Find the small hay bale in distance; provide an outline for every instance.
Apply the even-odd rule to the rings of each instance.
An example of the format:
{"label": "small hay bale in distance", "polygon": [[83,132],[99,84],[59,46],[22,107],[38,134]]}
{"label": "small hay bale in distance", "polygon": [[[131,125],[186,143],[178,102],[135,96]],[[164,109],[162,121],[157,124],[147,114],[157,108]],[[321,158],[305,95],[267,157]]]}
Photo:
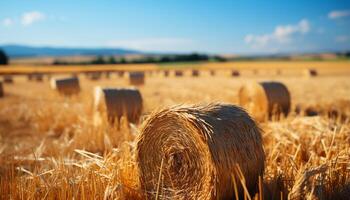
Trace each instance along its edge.
{"label": "small hay bale in distance", "polygon": [[242,86],[239,91],[239,104],[247,110],[255,119],[259,121],[263,121],[267,119],[272,119],[272,116],[279,117],[281,113],[286,117],[290,111],[291,105],[291,99],[290,94],[287,88],[283,83],[277,82],[262,82],[260,83],[249,83]]}
{"label": "small hay bale in distance", "polygon": [[80,91],[80,87],[79,80],[77,77],[70,77],[66,78],[52,78],[51,81],[51,88],[57,90],[59,94],[67,96],[77,95]]}
{"label": "small hay bale in distance", "polygon": [[318,76],[318,71],[314,69],[305,69],[303,72],[305,77],[314,77]]}
{"label": "small hay bale in distance", "polygon": [[233,199],[235,195],[233,181],[233,176],[237,184],[237,188],[241,197],[243,190],[236,175],[237,164],[244,175],[249,192],[253,195],[256,191],[259,176],[263,176],[265,161],[265,156],[262,143],[261,130],[250,116],[241,108],[227,104],[210,104],[198,106],[177,106],[164,109],[154,113],[143,123],[140,134],[137,140],[136,156],[140,177],[141,188],[145,190],[150,199],[154,199],[159,181],[159,174],[161,170],[161,188],[158,193],[164,195],[168,199]]}
{"label": "small hay bale in distance", "polygon": [[199,70],[192,70],[192,77],[199,77],[200,73]]}
{"label": "small hay bale in distance", "polygon": [[89,73],[88,74],[88,78],[91,80],[96,81],[101,79],[101,72],[91,72]]}
{"label": "small hay bale in distance", "polygon": [[164,77],[168,77],[169,75],[169,70],[165,70],[163,71]]}
{"label": "small hay bale in distance", "polygon": [[143,85],[144,85],[145,81],[145,76],[144,72],[129,72],[129,81],[130,85],[138,86]]}
{"label": "small hay bale in distance", "polygon": [[231,73],[232,78],[233,77],[237,77],[240,76],[240,72],[237,70],[232,70]]}
{"label": "small hay bale in distance", "polygon": [[118,77],[122,78],[123,77],[125,72],[123,71],[117,71],[117,73]]}
{"label": "small hay bale in distance", "polygon": [[108,123],[112,125],[117,122],[119,124],[122,116],[125,116],[129,122],[134,123],[138,123],[139,120],[142,113],[143,106],[143,102],[141,94],[138,89],[134,88],[107,88],[95,87],[95,97],[94,101],[95,111],[95,120],[97,117],[97,122],[95,121],[95,124],[100,124],[104,120],[108,121]]}
{"label": "small hay bale in distance", "polygon": [[211,76],[215,76],[216,74],[215,70],[210,70],[210,74]]}
{"label": "small hay bale in distance", "polygon": [[4,93],[3,82],[0,81],[0,98],[3,97],[4,97]]}
{"label": "small hay bale in distance", "polygon": [[179,70],[175,70],[175,76],[178,77],[182,77],[183,75],[183,71]]}
{"label": "small hay bale in distance", "polygon": [[39,82],[42,82],[44,79],[43,75],[44,76],[42,73],[33,73],[32,76],[32,80]]}
{"label": "small hay bale in distance", "polygon": [[12,75],[4,75],[3,78],[3,82],[6,84],[10,84],[14,83],[14,81]]}

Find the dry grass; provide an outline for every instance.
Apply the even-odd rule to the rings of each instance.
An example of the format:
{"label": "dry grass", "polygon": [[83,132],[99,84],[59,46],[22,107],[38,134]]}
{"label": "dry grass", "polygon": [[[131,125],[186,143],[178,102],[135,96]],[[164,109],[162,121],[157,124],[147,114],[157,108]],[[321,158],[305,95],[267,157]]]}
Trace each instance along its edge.
{"label": "dry grass", "polygon": [[[71,98],[61,97],[51,90],[48,82],[27,82],[25,77],[15,77],[14,84],[4,85],[5,95],[0,101],[0,199],[125,199],[145,199],[145,194],[140,185],[135,155],[135,139],[138,134],[138,127],[128,126],[124,118],[123,127],[119,129],[106,125],[93,127],[93,87],[97,85],[114,87],[128,85],[128,79],[112,75],[110,79],[102,79],[94,82],[80,76],[82,89],[80,94]],[[278,121],[272,121],[260,124],[263,130],[263,141],[266,154],[266,166],[264,176],[259,181],[259,193],[254,197],[246,196],[246,198],[265,199],[298,199],[347,199],[350,195],[350,126],[349,119],[342,120],[330,119],[327,115],[311,117],[305,117],[292,112],[289,116]],[[293,108],[297,105],[334,105],[340,99],[343,103],[340,108],[349,110],[350,81],[348,75],[335,75],[339,72],[330,72],[328,76],[325,68],[321,68],[317,77],[307,78],[285,73],[283,68],[281,76],[269,75],[270,71],[259,70],[259,77],[242,72],[240,77],[231,77],[231,70],[217,71],[214,77],[204,71],[199,78],[193,78],[185,73],[183,77],[170,76],[165,79],[163,74],[155,74],[150,77],[146,76],[145,85],[140,89],[144,99],[144,109],[143,120],[154,109],[181,103],[209,103],[214,101],[238,104],[238,90],[245,82],[271,80],[283,82],[290,90]],[[157,199],[167,199],[163,194],[157,194]],[[239,176],[241,169],[236,169]],[[239,181],[244,182],[243,176]],[[158,185],[161,192],[162,185]]]}

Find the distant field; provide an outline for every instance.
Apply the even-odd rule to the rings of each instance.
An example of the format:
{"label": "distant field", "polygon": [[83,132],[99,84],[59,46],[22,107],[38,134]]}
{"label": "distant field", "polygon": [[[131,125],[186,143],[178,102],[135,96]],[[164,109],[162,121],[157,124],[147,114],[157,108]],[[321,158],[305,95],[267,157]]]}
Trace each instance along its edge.
{"label": "distant field", "polygon": [[0,68],[0,74],[13,73],[15,74],[39,72],[46,73],[66,73],[88,71],[102,71],[125,70],[130,71],[145,70],[145,71],[162,69],[189,68],[187,69],[198,68],[205,70],[213,69],[222,70],[229,70],[233,69],[240,70],[275,70],[279,69],[288,71],[288,72],[296,70],[311,69],[315,69],[319,70],[321,74],[324,73],[339,74],[350,73],[350,61],[251,61],[249,62],[206,62],[184,63],[155,64],[136,64],[102,65],[73,65],[63,66],[41,65],[12,65]]}

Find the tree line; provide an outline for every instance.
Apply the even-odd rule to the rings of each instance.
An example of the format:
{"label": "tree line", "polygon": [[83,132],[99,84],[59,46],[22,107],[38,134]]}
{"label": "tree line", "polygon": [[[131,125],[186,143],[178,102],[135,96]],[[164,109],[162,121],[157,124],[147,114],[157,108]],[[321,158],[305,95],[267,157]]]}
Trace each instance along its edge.
{"label": "tree line", "polygon": [[99,56],[94,59],[90,61],[78,62],[72,62],[59,60],[55,60],[53,64],[56,65],[60,65],[83,64],[87,64],[85,65],[94,64],[135,64],[158,63],[162,63],[185,62],[189,62],[212,61],[219,61],[223,62],[227,60],[226,59],[219,56],[210,56],[202,54],[192,53],[193,54],[174,55],[170,55],[144,56],[137,58],[128,59],[125,57],[120,57],[116,58],[113,56],[107,57]]}

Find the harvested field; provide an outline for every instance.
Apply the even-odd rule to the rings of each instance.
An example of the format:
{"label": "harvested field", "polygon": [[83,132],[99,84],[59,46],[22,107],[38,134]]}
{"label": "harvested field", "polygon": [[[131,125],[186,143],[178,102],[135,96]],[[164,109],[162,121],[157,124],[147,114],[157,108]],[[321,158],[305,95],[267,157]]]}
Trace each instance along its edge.
{"label": "harvested field", "polygon": [[[350,195],[350,124],[348,119],[350,108],[350,62],[264,62],[260,63],[249,62],[245,63],[204,63],[196,69],[200,72],[200,77],[193,77],[185,72],[180,79],[172,74],[166,78],[163,73],[153,73],[140,89],[143,101],[143,111],[140,118],[141,123],[146,121],[150,114],[158,110],[176,105],[205,104],[216,102],[238,105],[239,101],[238,90],[248,82],[279,81],[289,89],[291,100],[291,108],[288,116],[276,120],[275,118],[258,124],[262,131],[262,142],[265,153],[265,168],[263,176],[256,181],[257,191],[254,197],[243,189],[244,196],[248,199],[306,199],[348,199]],[[26,75],[13,75],[14,84],[3,84],[5,95],[0,101],[0,199],[145,199],[148,195],[140,181],[141,172],[138,167],[136,142],[143,125],[129,125],[126,119],[122,117],[120,127],[116,127],[108,125],[94,126],[94,87],[129,87],[129,77],[118,74],[116,69],[107,69],[111,71],[108,79],[103,76],[98,80],[87,79],[82,72],[77,75],[80,81],[80,93],[70,98],[59,96],[51,89],[48,81],[41,82],[29,81]],[[156,182],[154,198],[169,199],[169,187],[168,181],[161,176]],[[35,72],[31,68],[9,66],[1,71],[6,73]],[[243,175],[245,170],[237,168],[237,181],[231,184],[236,185],[248,182]],[[314,106],[320,114],[315,116],[305,116],[305,112],[299,110]],[[304,69],[317,69],[317,76],[305,78]],[[77,73],[78,69],[73,66],[57,71],[68,74]],[[239,70],[241,76],[233,78],[231,74],[233,69]],[[134,67],[130,65],[130,71],[141,71],[143,65]],[[161,160],[151,172],[155,173],[161,170]],[[332,109],[342,114],[334,115],[328,114]],[[198,196],[204,192],[198,187]],[[157,65],[143,69],[156,69]],[[224,194],[223,190],[218,190],[219,196]],[[210,75],[215,68],[215,76]],[[233,197],[237,196],[233,188]],[[252,73],[258,69],[259,74]],[[176,69],[166,69],[172,72]],[[276,70],[282,72],[277,75]],[[168,166],[169,162],[162,165]]]}

